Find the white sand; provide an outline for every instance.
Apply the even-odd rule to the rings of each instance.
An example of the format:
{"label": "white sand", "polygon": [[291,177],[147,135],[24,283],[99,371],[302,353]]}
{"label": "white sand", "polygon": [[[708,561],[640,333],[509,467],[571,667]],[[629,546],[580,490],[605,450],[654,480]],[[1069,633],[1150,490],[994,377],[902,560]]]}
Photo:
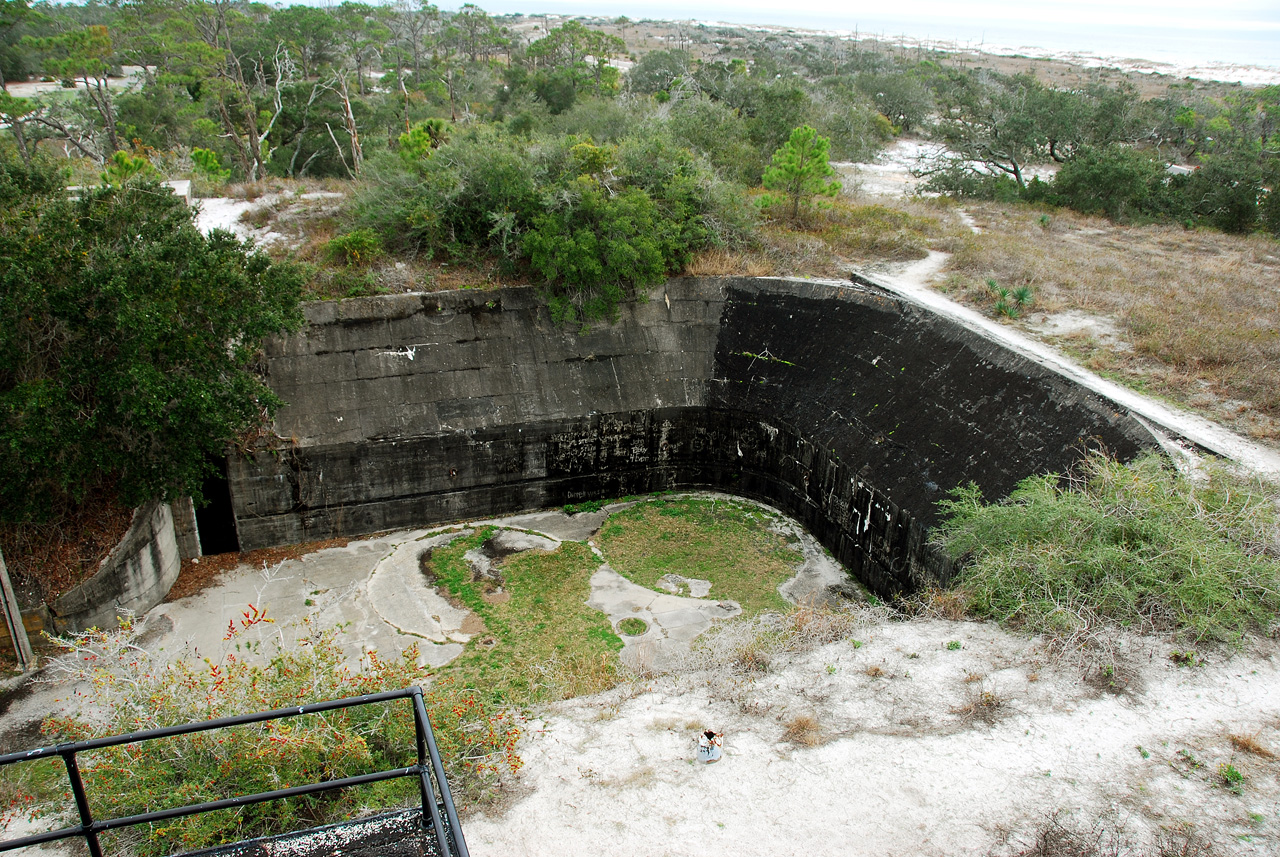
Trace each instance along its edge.
{"label": "white sand", "polygon": [[[1031,842],[1034,829],[1054,810],[1069,810],[1087,821],[1116,809],[1138,841],[1186,821],[1232,854],[1277,854],[1278,763],[1233,751],[1227,733],[1254,735],[1279,751],[1280,683],[1274,647],[1199,667],[1176,667],[1168,659],[1166,645],[1133,646],[1143,691],[1116,697],[1082,682],[1077,668],[1049,663],[1035,642],[981,624],[921,621],[871,625],[858,634],[862,647],[831,643],[765,676],[737,700],[718,697],[691,677],[648,681],[633,695],[628,690],[562,703],[530,727],[522,748],[521,797],[500,814],[464,820],[468,844],[475,857],[571,853],[623,855],[944,855],[1001,853]],[[784,739],[785,724],[798,715],[815,716],[832,740],[815,748],[793,746]],[[696,736],[703,727],[725,732],[724,760],[705,766],[694,762]],[[1228,760],[1246,776],[1240,797],[1222,788],[1214,772]],[[966,711],[984,691],[995,695],[990,723]],[[1190,752],[1201,766],[1192,768],[1181,752]]]}

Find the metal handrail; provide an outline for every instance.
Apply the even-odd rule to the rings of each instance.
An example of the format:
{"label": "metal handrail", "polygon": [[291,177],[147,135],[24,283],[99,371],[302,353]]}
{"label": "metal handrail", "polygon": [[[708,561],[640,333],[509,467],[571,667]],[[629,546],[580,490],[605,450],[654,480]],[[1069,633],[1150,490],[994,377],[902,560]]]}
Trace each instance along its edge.
{"label": "metal handrail", "polygon": [[[0,767],[57,756],[64,761],[80,820],[80,825],[0,842],[0,852],[75,837],[84,837],[92,857],[104,857],[98,834],[110,830],[201,813],[334,790],[401,777],[417,777],[423,802],[422,823],[433,829],[441,857],[469,857],[420,687],[415,686],[404,689],[333,700],[264,712],[222,718],[62,744],[0,756]],[[96,749],[359,706],[406,698],[412,700],[417,748],[417,765],[236,797],[103,820],[94,820],[76,758],[77,754]],[[447,820],[448,834],[440,814],[442,806]],[[449,833],[457,848],[450,848]],[[433,777],[439,793],[432,786]]]}

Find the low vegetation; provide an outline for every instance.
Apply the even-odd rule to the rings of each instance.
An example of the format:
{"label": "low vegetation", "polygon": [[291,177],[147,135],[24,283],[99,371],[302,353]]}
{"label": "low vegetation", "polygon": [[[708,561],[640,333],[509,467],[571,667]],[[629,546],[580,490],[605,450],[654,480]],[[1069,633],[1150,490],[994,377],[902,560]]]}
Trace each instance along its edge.
{"label": "low vegetation", "polygon": [[600,562],[583,542],[565,542],[554,552],[525,551],[502,560],[496,569],[502,581],[476,576],[465,555],[483,545],[495,532],[487,527],[432,552],[424,567],[442,589],[478,616],[483,623],[462,655],[443,670],[465,686],[476,688],[489,701],[518,706],[561,699],[606,689],[619,681],[616,653],[623,645],[605,616],[584,604],[590,593],[589,579]]}
{"label": "low vegetation", "polygon": [[1054,340],[1090,368],[1136,388],[1172,399],[1252,436],[1272,440],[1280,437],[1280,320],[1273,284],[1280,280],[1280,254],[1274,241],[1260,236],[1231,236],[1208,230],[1188,231],[1179,226],[1120,226],[1062,211],[1019,205],[976,204],[969,209],[983,230],[955,243],[944,288],[953,296],[990,310],[993,304],[991,283],[1008,290],[1030,289],[1033,301],[1029,320],[1065,313],[1109,321],[1116,326],[1111,335],[1086,326]]}
{"label": "low vegetation", "polygon": [[1280,608],[1280,550],[1275,499],[1259,484],[1244,481],[1220,469],[1211,469],[1200,482],[1180,476],[1164,459],[1151,454],[1128,465],[1094,454],[1070,474],[1029,477],[1003,502],[986,503],[975,485],[959,489],[940,504],[944,519],[934,535],[950,554],[966,563],[954,593],[968,613],[1069,642],[1080,642],[1101,625],[1123,626],[1139,632],[1161,632],[1191,641],[1238,642],[1248,634],[1271,631]]}
{"label": "low vegetation", "polygon": [[777,593],[777,587],[794,574],[799,555],[788,538],[770,528],[775,516],[762,508],[722,498],[681,496],[656,498],[611,515],[599,532],[597,543],[609,563],[617,571],[642,586],[658,590],[660,579],[669,574],[711,581],[709,597],[737,600],[748,615],[767,610],[786,611],[790,605]]}
{"label": "low vegetation", "polygon": [[[779,613],[772,612],[743,617],[717,624],[697,639],[688,651],[672,667],[672,672],[718,699],[732,703],[745,713],[753,713],[759,701],[755,686],[759,680],[779,670],[795,659],[824,645],[850,638],[859,624],[869,616],[884,618],[888,611],[865,608],[861,611],[795,607]],[[805,730],[813,737],[813,730]],[[862,644],[853,642],[855,648]]]}
{"label": "low vegetation", "polygon": [[[51,668],[54,675],[75,684],[79,705],[43,724],[47,741],[79,740],[428,683],[426,671],[417,665],[416,647],[388,662],[372,656],[359,673],[345,668],[337,629],[287,629],[301,637],[291,644],[256,642],[257,634],[270,620],[256,611],[228,632],[228,651],[217,661],[192,657],[171,661],[137,646],[129,623],[112,632],[91,631],[59,642],[66,652]],[[413,718],[407,702],[401,701],[92,751],[78,757],[96,818],[116,817],[410,765],[417,760]],[[154,857],[350,818],[364,808],[411,803],[420,798],[416,782],[404,777],[357,789],[260,804],[125,829],[108,837],[107,848]],[[501,777],[521,765],[515,747],[521,728],[514,714],[489,707],[479,693],[446,679],[430,683],[425,700],[455,797],[464,807],[488,800]],[[12,808],[44,814],[72,809],[63,764],[56,759],[5,768],[5,789]]]}
{"label": "low vegetation", "polygon": [[1054,811],[1044,818],[1032,835],[1032,842],[1018,854],[1030,857],[1213,857],[1220,853],[1199,829],[1189,824],[1176,825],[1164,830],[1149,844],[1143,841],[1145,837],[1135,834],[1126,820],[1113,813],[1099,814],[1095,816],[1075,815],[1065,811]]}

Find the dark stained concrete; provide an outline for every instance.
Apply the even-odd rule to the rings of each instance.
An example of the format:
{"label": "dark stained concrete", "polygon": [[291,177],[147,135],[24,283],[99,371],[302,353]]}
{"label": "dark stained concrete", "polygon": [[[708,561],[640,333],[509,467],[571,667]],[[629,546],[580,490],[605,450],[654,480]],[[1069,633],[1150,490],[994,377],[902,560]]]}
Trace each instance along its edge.
{"label": "dark stained concrete", "polygon": [[535,289],[437,293],[311,304],[306,330],[268,346],[268,380],[288,405],[277,417],[278,447],[229,462],[229,479],[240,542],[243,549],[450,521],[670,489],[711,488],[767,501],[800,520],[863,582],[882,595],[948,580],[951,565],[926,543],[936,501],[957,485],[973,480],[991,497],[1002,496],[1028,474],[1064,470],[1088,448],[1104,447],[1124,459],[1155,443],[1143,426],[1098,396],[958,325],[874,286],[747,278],[689,278],[670,281],[584,336],[553,325]]}

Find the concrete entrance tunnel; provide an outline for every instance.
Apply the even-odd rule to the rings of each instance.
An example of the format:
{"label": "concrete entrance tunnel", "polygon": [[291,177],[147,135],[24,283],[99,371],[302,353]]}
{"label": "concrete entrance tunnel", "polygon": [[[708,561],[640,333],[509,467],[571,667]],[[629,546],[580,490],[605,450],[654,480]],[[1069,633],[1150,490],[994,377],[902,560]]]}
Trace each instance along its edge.
{"label": "concrete entrance tunnel", "polygon": [[881,596],[949,580],[951,564],[926,542],[937,501],[955,486],[974,480],[989,498],[1003,496],[1026,475],[1065,469],[1094,447],[1127,459],[1157,442],[1143,425],[1100,396],[908,300],[865,284],[746,278],[681,278],[658,286],[645,301],[624,305],[616,324],[597,323],[585,334],[553,324],[536,289],[525,288],[404,295],[309,304],[305,329],[268,344],[265,362],[269,383],[287,404],[277,417],[274,447],[228,461],[228,487],[242,550],[417,526],[671,489],[707,488],[765,501],[800,521],[864,584]]}

